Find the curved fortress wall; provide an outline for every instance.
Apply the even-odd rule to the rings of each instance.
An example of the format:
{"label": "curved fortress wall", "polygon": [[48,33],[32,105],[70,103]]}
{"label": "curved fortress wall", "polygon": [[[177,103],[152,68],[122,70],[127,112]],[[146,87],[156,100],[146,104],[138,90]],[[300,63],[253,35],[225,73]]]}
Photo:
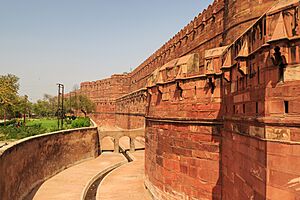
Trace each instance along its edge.
{"label": "curved fortress wall", "polygon": [[[300,77],[299,70],[300,56],[299,41],[299,1],[295,0],[276,1],[272,0],[217,0],[132,72],[123,76],[120,80],[126,80],[122,94],[116,92],[107,96],[104,91],[106,87],[97,89],[105,93],[101,101],[106,102],[99,107],[95,117],[99,117],[100,126],[117,126],[127,130],[146,126],[146,158],[145,162],[146,186],[158,199],[271,199],[296,198],[299,194],[297,181],[300,176],[298,166],[300,159],[297,153],[300,149],[299,124],[298,120],[300,112],[298,108],[299,96],[298,88]],[[94,83],[89,83],[91,88],[87,90],[91,95],[97,91],[93,87]],[[109,113],[101,110],[110,109]]]}
{"label": "curved fortress wall", "polygon": [[[273,4],[275,0],[259,0],[255,1],[235,0],[215,0],[211,5],[196,17],[187,25],[148,58],[131,73],[119,75],[114,75],[110,78],[98,81],[81,83],[81,91],[95,101],[97,106],[96,114],[94,117],[95,121],[102,125],[106,123],[110,126],[114,124],[117,116],[121,124],[124,120],[129,121],[127,125],[134,128],[141,123],[130,125],[136,120],[143,121],[141,117],[128,115],[131,111],[121,109],[131,101],[126,101],[122,103],[119,101],[118,111],[116,111],[116,104],[115,100],[130,93],[145,89],[147,80],[153,71],[157,69],[172,60],[190,54],[195,53],[199,54],[199,70],[196,74],[200,75],[205,73],[204,64],[205,50],[226,45],[233,41],[242,33],[260,16]],[[140,110],[138,106],[131,105],[133,110]],[[138,112],[138,115],[145,116],[144,110]],[[100,122],[105,118],[110,119],[108,122]],[[118,113],[118,115],[109,115],[109,113]],[[122,128],[126,128],[126,124],[122,124]],[[139,99],[132,100],[135,102]],[[146,105],[146,102],[141,103]]]}

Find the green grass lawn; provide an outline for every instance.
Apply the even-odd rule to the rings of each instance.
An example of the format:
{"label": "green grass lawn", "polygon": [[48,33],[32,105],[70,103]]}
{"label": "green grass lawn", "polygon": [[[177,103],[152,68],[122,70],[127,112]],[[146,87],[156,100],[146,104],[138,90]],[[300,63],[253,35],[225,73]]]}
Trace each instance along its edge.
{"label": "green grass lawn", "polygon": [[52,130],[57,129],[57,119],[53,118],[54,119],[45,118],[41,118],[43,119],[33,119],[29,120],[26,122],[26,126],[33,126],[38,125],[40,124],[42,128],[44,128],[48,130]]}
{"label": "green grass lawn", "polygon": [[[0,141],[4,141],[15,140],[24,138],[49,132],[57,131],[58,130],[57,119],[55,118],[50,119],[48,118],[42,118],[40,119],[28,119],[26,122],[26,126],[22,126],[22,124],[16,125],[18,124],[18,120],[16,119],[10,124],[5,127],[4,126],[0,126]],[[89,118],[84,118],[80,117],[74,120],[68,119],[64,119],[64,124],[63,129],[68,129],[84,127],[88,127],[91,125],[90,122]],[[19,120],[20,123],[23,120]]]}

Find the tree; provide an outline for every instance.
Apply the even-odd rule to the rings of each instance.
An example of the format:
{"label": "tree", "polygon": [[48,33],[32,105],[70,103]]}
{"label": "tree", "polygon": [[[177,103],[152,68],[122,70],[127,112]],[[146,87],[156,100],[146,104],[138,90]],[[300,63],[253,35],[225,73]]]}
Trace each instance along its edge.
{"label": "tree", "polygon": [[95,109],[95,104],[87,97],[83,95],[79,95],[78,99],[79,103],[79,110],[81,110],[84,114],[85,116],[90,113],[94,111]]}
{"label": "tree", "polygon": [[51,95],[45,94],[43,99],[42,100],[38,100],[37,102],[33,104],[33,108],[32,109],[34,114],[35,114],[40,117],[51,117],[55,116],[57,109],[57,99]]}
{"label": "tree", "polygon": [[95,104],[87,97],[83,95],[74,95],[69,98],[65,99],[64,108],[64,110],[70,113],[75,113],[75,111],[81,111],[85,116],[90,113],[94,111],[95,109]]}
{"label": "tree", "polygon": [[12,110],[12,107],[16,105],[18,101],[18,97],[19,83],[18,84],[19,79],[17,76],[10,74],[6,75],[0,75],[0,108],[3,112],[4,117],[4,121],[6,121],[7,115],[7,111]]}
{"label": "tree", "polygon": [[32,107],[32,103],[28,100],[28,96],[26,95],[22,96],[20,96],[18,97],[16,105],[14,105],[14,110],[15,116],[22,116],[23,114],[23,124],[25,127],[26,123],[26,115],[29,115],[31,111]]}
{"label": "tree", "polygon": [[55,116],[55,115],[57,111],[58,102],[57,101],[57,97],[47,94],[44,94],[44,100],[48,102],[50,106],[48,110],[49,114],[49,116]]}

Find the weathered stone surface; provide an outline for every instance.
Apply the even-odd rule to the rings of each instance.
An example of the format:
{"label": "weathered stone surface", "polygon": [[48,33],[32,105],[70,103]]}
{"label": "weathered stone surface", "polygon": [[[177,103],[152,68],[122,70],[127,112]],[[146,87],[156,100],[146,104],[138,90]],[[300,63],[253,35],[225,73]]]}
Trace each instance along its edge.
{"label": "weathered stone surface", "polygon": [[37,136],[22,140],[14,144],[11,144],[2,148],[0,154],[0,198],[4,200],[17,200],[21,199],[25,196],[35,187],[47,179],[66,168],[83,161],[98,156],[98,151],[99,141],[97,128],[83,128],[77,130],[63,131]]}
{"label": "weathered stone surface", "polygon": [[[300,100],[299,77],[300,50],[299,1],[261,0],[257,1],[239,0],[216,0],[210,6],[132,72],[105,80],[107,87],[97,87],[97,82],[83,83],[82,90],[100,103],[94,116],[101,126],[115,126],[127,129],[146,127],[146,143],[145,170],[147,187],[160,199],[279,199],[284,196],[288,199],[295,199],[299,194],[297,183],[300,173],[295,165],[300,159],[292,152],[300,152],[300,113],[299,104]],[[185,66],[183,76],[177,76],[181,71],[175,64],[188,56],[196,54],[200,62],[190,68]],[[287,153],[282,155],[278,149]],[[119,81],[123,80],[122,84],[114,83]],[[294,166],[289,168],[284,163]],[[112,80],[112,86],[108,83]]]}

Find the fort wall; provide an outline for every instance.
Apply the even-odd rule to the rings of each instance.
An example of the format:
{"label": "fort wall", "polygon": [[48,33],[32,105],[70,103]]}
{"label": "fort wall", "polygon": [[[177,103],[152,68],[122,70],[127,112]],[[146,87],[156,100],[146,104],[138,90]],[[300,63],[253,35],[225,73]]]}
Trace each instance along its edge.
{"label": "fort wall", "polygon": [[126,130],[146,126],[146,158],[145,162],[146,186],[158,199],[280,199],[295,199],[299,195],[299,169],[297,168],[300,158],[297,154],[300,148],[299,110],[300,53],[299,0],[287,0],[283,1],[267,0],[248,1],[244,0],[217,0],[132,72],[126,75],[128,85],[128,93],[116,95],[113,100],[105,99],[113,102],[114,121],[110,122],[102,118],[103,122]]}

